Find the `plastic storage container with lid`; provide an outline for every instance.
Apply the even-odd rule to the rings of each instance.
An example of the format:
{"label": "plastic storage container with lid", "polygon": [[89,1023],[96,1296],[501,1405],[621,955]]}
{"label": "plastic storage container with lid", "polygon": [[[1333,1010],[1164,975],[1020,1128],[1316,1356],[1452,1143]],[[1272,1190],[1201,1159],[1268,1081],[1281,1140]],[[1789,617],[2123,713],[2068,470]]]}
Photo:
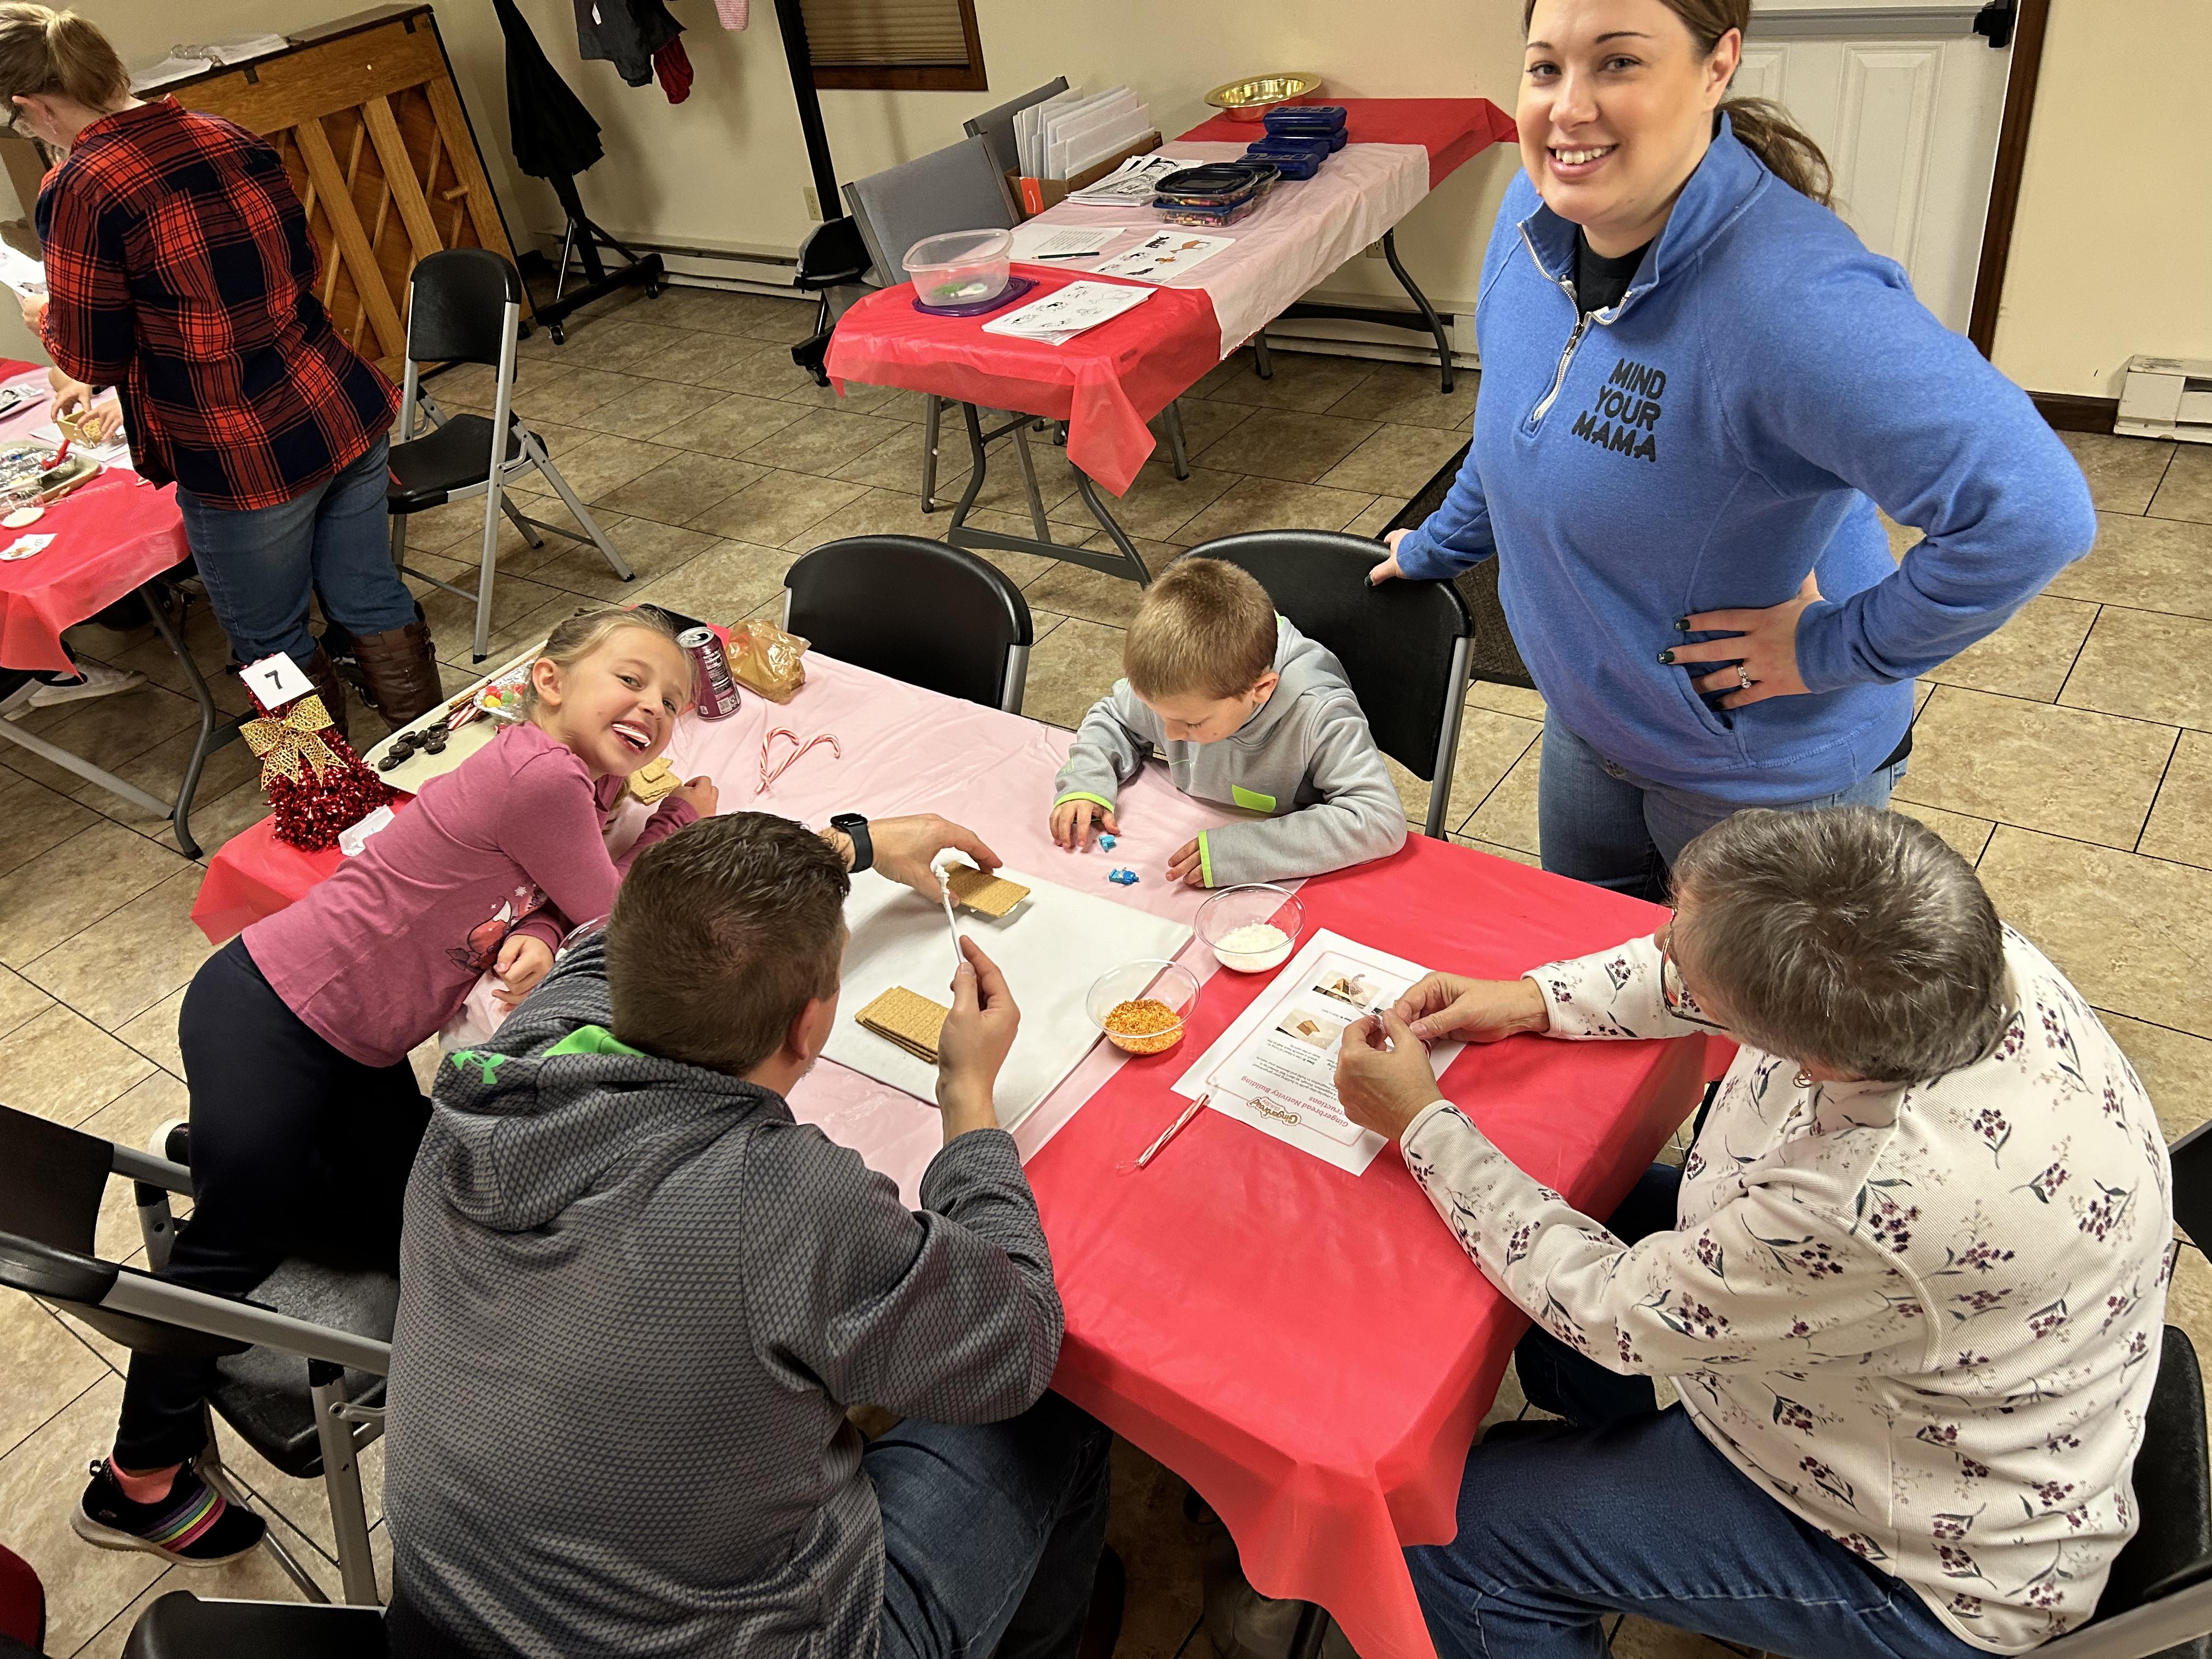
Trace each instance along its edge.
{"label": "plastic storage container with lid", "polygon": [[945,233],[921,240],[908,249],[902,262],[915,289],[917,303],[927,308],[946,308],[975,305],[997,297],[1008,286],[1012,237],[1008,230],[992,228]]}
{"label": "plastic storage container with lid", "polygon": [[1219,162],[1182,169],[1163,179],[1157,188],[1154,205],[1170,222],[1206,228],[1216,228],[1236,222],[1255,209],[1265,181],[1260,168],[1240,162]]}

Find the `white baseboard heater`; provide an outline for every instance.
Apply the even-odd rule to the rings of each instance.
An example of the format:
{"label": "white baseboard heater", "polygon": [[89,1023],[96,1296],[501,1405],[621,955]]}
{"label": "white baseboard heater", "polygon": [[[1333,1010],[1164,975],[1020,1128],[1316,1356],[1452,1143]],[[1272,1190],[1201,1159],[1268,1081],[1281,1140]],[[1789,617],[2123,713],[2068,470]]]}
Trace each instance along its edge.
{"label": "white baseboard heater", "polygon": [[2137,355],[2130,359],[2114,428],[2115,434],[2212,444],[2212,359],[2186,360]]}

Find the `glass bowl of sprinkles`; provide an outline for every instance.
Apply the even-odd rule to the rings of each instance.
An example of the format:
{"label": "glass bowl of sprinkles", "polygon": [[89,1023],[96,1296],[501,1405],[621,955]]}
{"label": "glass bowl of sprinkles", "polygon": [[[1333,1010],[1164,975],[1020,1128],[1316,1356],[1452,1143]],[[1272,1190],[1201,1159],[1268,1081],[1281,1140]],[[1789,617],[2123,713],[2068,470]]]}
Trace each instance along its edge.
{"label": "glass bowl of sprinkles", "polygon": [[1162,959],[1139,959],[1109,971],[1094,982],[1087,995],[1086,1006],[1091,1019],[1114,1045],[1132,1054],[1152,1054],[1165,1052],[1179,1043],[1199,1001],[1200,981],[1190,970],[1174,962]]}

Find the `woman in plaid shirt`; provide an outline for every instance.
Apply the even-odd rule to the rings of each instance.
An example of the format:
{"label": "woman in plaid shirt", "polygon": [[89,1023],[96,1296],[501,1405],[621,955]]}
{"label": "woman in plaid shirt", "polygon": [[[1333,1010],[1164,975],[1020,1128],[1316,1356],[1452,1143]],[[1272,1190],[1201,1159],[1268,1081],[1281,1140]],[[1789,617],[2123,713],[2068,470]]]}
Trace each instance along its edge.
{"label": "woman in plaid shirt", "polygon": [[215,609],[241,662],[285,652],[314,679],[342,726],[345,699],[331,659],[307,626],[311,592],[350,639],[371,698],[395,726],[428,711],[441,692],[428,627],[388,555],[386,438],[398,395],[390,382],[340,338],[315,294],[318,263],[303,210],[274,149],[228,121],[131,96],[120,58],[89,21],[36,4],[0,4],[0,88],[10,94],[14,122],[68,155],[46,178],[35,210],[46,266],[48,302],[26,309],[63,376],[58,407],[90,404],[92,386],[113,385],[120,398],[137,471],[155,484],[173,482],[197,564]]}

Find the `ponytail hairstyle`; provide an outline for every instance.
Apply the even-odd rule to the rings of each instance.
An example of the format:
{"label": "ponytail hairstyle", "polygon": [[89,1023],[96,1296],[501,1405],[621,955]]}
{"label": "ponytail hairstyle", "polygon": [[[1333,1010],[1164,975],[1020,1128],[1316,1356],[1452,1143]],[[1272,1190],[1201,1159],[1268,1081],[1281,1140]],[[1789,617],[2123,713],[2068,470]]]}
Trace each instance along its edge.
{"label": "ponytail hairstyle", "polygon": [[617,633],[630,628],[658,634],[677,647],[685,661],[687,672],[685,702],[696,697],[696,665],[679,644],[679,627],[664,610],[648,603],[630,609],[614,605],[587,608],[556,625],[526,672],[518,702],[524,712],[534,714],[539,704],[532,672],[536,661],[550,661],[565,672],[594,653]]}
{"label": "ponytail hairstyle", "polygon": [[[1786,109],[1771,100],[1737,97],[1723,102],[1720,112],[1729,117],[1735,137],[1782,181],[1824,207],[1832,206],[1832,175],[1829,163],[1816,143],[1795,125]],[[1731,28],[1747,33],[1752,0],[1660,0],[1688,29],[1699,58],[1710,58],[1722,37]],[[1528,27],[1537,0],[1524,0],[1523,31]]]}
{"label": "ponytail hairstyle", "polygon": [[20,112],[11,100],[17,95],[60,96],[96,111],[104,111],[130,98],[129,75],[114,48],[95,23],[73,12],[12,0],[0,5],[0,98],[8,100],[0,116],[11,118]]}

